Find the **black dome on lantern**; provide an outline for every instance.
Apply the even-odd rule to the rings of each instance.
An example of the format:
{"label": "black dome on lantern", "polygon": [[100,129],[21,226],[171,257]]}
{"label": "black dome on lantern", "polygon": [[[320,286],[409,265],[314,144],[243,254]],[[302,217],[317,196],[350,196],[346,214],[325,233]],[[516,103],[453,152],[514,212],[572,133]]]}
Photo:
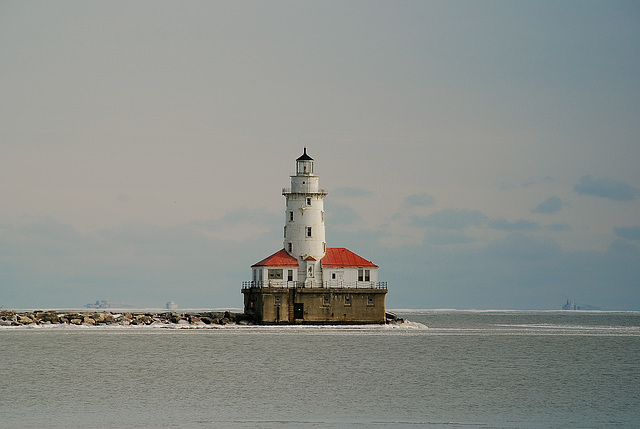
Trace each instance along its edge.
{"label": "black dome on lantern", "polygon": [[303,155],[302,155],[295,161],[313,161],[313,157],[312,159],[306,152],[306,148],[305,146]]}

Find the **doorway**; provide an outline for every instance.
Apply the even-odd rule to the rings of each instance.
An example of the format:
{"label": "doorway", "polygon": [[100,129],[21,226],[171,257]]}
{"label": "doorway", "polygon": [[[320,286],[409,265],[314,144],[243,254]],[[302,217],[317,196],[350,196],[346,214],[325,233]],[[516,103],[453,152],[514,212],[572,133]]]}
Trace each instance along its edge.
{"label": "doorway", "polygon": [[294,303],[294,319],[303,319],[304,311],[304,304],[302,303]]}

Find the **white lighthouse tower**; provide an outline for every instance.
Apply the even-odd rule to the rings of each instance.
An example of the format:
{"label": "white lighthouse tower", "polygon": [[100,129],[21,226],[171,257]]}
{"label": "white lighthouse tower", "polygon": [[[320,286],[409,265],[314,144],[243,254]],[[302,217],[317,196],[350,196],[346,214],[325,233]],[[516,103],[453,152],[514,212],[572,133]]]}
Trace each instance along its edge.
{"label": "white lighthouse tower", "polygon": [[264,324],[301,323],[319,324],[328,323],[352,323],[357,324],[384,323],[386,319],[385,302],[387,283],[378,281],[378,266],[372,262],[343,247],[327,247],[325,240],[325,223],[324,202],[327,192],[319,187],[319,178],[314,173],[314,160],[307,153],[305,147],[303,155],[296,159],[296,172],[290,176],[292,187],[283,189],[282,193],[286,200],[283,247],[251,266],[252,280],[242,283],[245,314],[250,315],[255,322]]}
{"label": "white lighthouse tower", "polygon": [[298,280],[308,288],[323,284],[320,262],[326,253],[325,227],[324,220],[324,199],[327,194],[325,190],[319,188],[319,177],[313,174],[314,160],[306,152],[306,147],[303,154],[296,161],[296,172],[291,177],[291,188],[285,188],[282,192],[286,199],[284,235],[283,247],[288,254],[299,261]]}

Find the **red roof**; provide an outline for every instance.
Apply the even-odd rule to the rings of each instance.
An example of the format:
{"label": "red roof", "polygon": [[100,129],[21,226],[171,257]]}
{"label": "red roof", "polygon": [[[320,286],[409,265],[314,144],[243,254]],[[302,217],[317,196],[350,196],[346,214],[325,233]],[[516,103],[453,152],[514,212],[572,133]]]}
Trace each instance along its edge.
{"label": "red roof", "polygon": [[378,266],[345,248],[327,248],[325,257],[321,261],[323,267],[373,267],[377,268]]}
{"label": "red roof", "polygon": [[297,259],[289,255],[284,249],[281,250],[254,264],[252,267],[261,266],[278,266],[280,267],[285,266],[289,266],[296,267],[299,265]]}

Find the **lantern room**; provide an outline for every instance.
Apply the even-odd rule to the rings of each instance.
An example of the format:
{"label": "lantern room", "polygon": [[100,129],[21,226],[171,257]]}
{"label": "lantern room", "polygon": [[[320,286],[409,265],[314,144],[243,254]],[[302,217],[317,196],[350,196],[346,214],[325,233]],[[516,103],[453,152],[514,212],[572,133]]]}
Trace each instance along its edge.
{"label": "lantern room", "polygon": [[313,159],[306,152],[306,146],[304,152],[297,160],[297,168],[296,175],[313,175]]}

